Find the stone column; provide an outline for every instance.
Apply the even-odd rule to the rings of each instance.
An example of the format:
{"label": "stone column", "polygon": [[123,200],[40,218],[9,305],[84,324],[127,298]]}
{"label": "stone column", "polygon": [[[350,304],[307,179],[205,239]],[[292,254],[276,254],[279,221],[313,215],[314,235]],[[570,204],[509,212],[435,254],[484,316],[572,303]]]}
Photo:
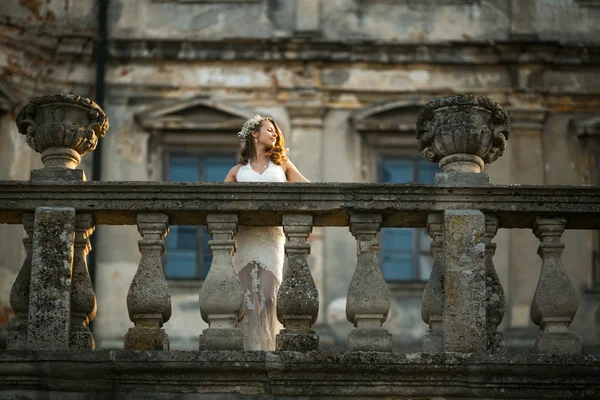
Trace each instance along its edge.
{"label": "stone column", "polygon": [[80,350],[91,350],[95,349],[95,342],[91,331],[88,326],[90,321],[94,319],[96,314],[96,299],[88,269],[87,260],[87,256],[91,248],[90,237],[94,230],[94,224],[92,215],[88,213],[76,214],[73,271],[72,275],[71,306],[70,348]]}
{"label": "stone column", "polygon": [[71,312],[70,302],[73,259],[73,246],[75,226],[75,209],[70,207],[40,207],[35,210],[35,215],[32,252],[32,261],[27,334],[27,348],[33,350],[69,350],[69,339]]}
{"label": "stone column", "polygon": [[[510,239],[509,272],[509,281],[510,295],[507,299],[507,314],[508,322],[505,334],[508,340],[511,336],[527,334],[531,330],[535,329],[530,318],[530,308],[537,281],[538,272],[541,267],[541,260],[532,249],[537,248],[539,241],[529,230],[521,229],[511,229],[509,233]],[[512,135],[510,143],[510,168],[511,184],[539,185],[545,184],[545,165],[542,135],[544,122],[546,118],[546,109],[537,109],[510,108],[509,112],[511,117],[511,129]]]}
{"label": "stone column", "polygon": [[138,214],[137,219],[138,230],[143,238],[137,242],[141,255],[140,264],[130,286],[127,297],[127,304],[130,320],[134,323],[134,327],[129,329],[125,337],[124,348],[132,350],[169,350],[168,336],[162,327],[164,323],[168,321],[171,315],[171,298],[162,263],[162,256],[165,250],[164,239],[168,231],[168,216],[164,214]]}
{"label": "stone column", "polygon": [[234,236],[238,229],[238,216],[234,214],[208,214],[207,219],[207,228],[213,239],[208,243],[213,255],[211,267],[199,293],[201,317],[210,325],[200,336],[199,350],[243,350],[244,346],[242,333],[238,327],[238,323],[243,317],[245,310],[243,290],[232,266],[232,256],[235,250]]}
{"label": "stone column", "polygon": [[[73,245],[75,225],[91,219],[91,215],[76,218],[74,209],[62,207],[40,207],[35,214],[33,247],[11,292],[11,299],[20,311],[17,315],[22,325],[27,318],[27,347],[33,349],[68,349],[71,341],[76,348],[91,348],[94,342],[86,322],[93,318],[95,301],[84,256],[89,250],[81,242],[88,233],[78,232],[77,253],[74,260]],[[45,168],[32,170],[30,177],[32,183],[52,183],[69,181],[82,182],[86,180],[84,171],[76,168],[84,155],[94,150],[99,140],[105,136],[109,126],[106,115],[100,107],[89,99],[71,94],[54,94],[33,98],[18,113],[16,121],[19,132],[24,135],[29,146],[40,155]],[[10,346],[24,347],[23,328],[16,328],[20,333],[9,338]],[[75,302],[75,314],[70,316],[72,295]],[[25,295],[29,300],[29,313],[25,311]],[[71,294],[72,278],[76,287]],[[31,266],[30,280],[28,270],[28,262]],[[47,290],[54,285],[57,290]],[[72,323],[82,326],[71,327]],[[56,226],[52,227],[54,217]],[[24,219],[24,225],[27,230],[27,224]]]}
{"label": "stone column", "polygon": [[277,318],[285,326],[276,337],[276,350],[301,351],[318,350],[319,338],[311,328],[317,319],[319,307],[319,295],[308,265],[307,258],[310,253],[310,245],[307,240],[312,230],[313,219],[312,215],[288,214],[282,217],[283,229],[287,239],[285,250],[287,257],[287,267],[277,297]]}
{"label": "stone column", "polygon": [[381,214],[351,214],[350,219],[350,230],[357,241],[357,265],[349,287],[346,306],[346,317],[355,327],[349,335],[347,347],[347,351],[369,351],[392,352],[392,335],[382,327],[388,316],[391,300],[389,288],[382,275],[377,256],[379,245],[377,238],[381,225],[382,218]]}
{"label": "stone column", "polygon": [[491,353],[501,353],[506,351],[506,345],[502,333],[498,332],[497,328],[502,321],[505,310],[505,298],[504,291],[495,269],[493,261],[493,256],[496,250],[496,244],[491,242],[497,232],[499,224],[498,219],[493,214],[485,214],[485,260],[486,282],[487,316],[486,320],[487,332],[486,336],[488,341],[487,346],[487,350]]}
{"label": "stone column", "polygon": [[433,258],[433,264],[430,276],[423,293],[422,314],[423,321],[429,326],[428,332],[424,335],[422,345],[422,351],[428,353],[444,353],[443,321],[444,299],[444,218],[442,213],[433,213],[428,215],[427,228],[430,235],[433,240],[430,246],[430,251]]}
{"label": "stone column", "polygon": [[485,247],[484,241],[485,217],[479,210],[446,210],[444,214],[444,263],[445,267],[444,280],[444,315],[443,319],[444,333],[444,348],[446,352],[481,353],[485,351],[486,345],[486,314]]}
{"label": "stone column", "polygon": [[578,300],[577,293],[570,280],[563,268],[561,255],[565,245],[559,241],[566,225],[566,218],[553,218],[537,217],[533,229],[540,242],[538,253],[542,260],[542,267],[539,279],[531,307],[531,318],[534,323],[539,326],[542,332],[536,339],[533,350],[538,353],[563,354],[579,354],[582,350],[581,341],[574,333],[570,332],[568,328],[578,308]]}
{"label": "stone column", "polygon": [[[444,314],[443,318],[444,350],[452,352],[497,352],[500,345],[490,346],[500,340],[496,331],[497,323],[501,320],[499,282],[492,263],[493,247],[490,241],[498,227],[492,216],[488,218],[488,246],[486,251],[486,223],[484,214],[477,210],[447,210],[444,214]],[[421,109],[417,122],[417,137],[421,154],[429,161],[439,163],[442,173],[436,174],[435,185],[447,187],[478,187],[490,185],[488,175],[483,172],[484,166],[493,162],[505,152],[509,135],[510,118],[506,110],[492,100],[483,96],[456,95],[434,99]],[[487,269],[491,270],[490,284],[486,286]],[[490,298],[493,303],[488,307]]]}
{"label": "stone column", "polygon": [[23,226],[28,236],[22,240],[26,251],[26,257],[11,289],[10,298],[10,304],[15,313],[17,319],[16,324],[10,331],[7,337],[7,350],[23,350],[27,349],[27,328],[29,309],[30,283],[31,279],[32,247],[34,223],[34,214],[28,213],[22,215]]}

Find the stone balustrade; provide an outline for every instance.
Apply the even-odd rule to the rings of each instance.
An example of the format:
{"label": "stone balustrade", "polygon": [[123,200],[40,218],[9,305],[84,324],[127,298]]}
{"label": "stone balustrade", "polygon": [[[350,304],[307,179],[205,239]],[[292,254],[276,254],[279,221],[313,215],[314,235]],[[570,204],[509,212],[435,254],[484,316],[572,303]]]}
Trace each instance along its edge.
{"label": "stone balustrade", "polygon": [[[505,295],[491,260],[497,246],[492,241],[498,229],[531,228],[540,241],[538,252],[542,260],[542,270],[531,308],[532,321],[541,328],[532,352],[542,354],[522,362],[544,365],[546,356],[560,356],[565,363],[574,362],[587,376],[600,369],[600,359],[581,356],[581,341],[568,329],[578,307],[577,295],[562,266],[560,237],[565,229],[600,229],[600,188],[587,186],[556,186],[492,185],[482,168],[502,155],[508,138],[510,118],[504,109],[488,98],[464,95],[435,99],[424,107],[417,121],[417,141],[424,157],[442,167],[434,185],[389,185],[342,183],[278,184],[143,182],[87,182],[82,172],[74,169],[82,155],[92,150],[109,126],[105,115],[93,102],[70,94],[36,98],[19,113],[18,126],[32,148],[41,153],[45,168],[31,172],[31,182],[0,181],[0,223],[22,224],[28,236],[24,240],[27,256],[10,294],[18,322],[9,335],[9,350],[94,350],[94,341],[87,324],[95,317],[96,301],[85,260],[90,248],[88,239],[97,225],[136,225],[143,239],[138,242],[141,258],[127,298],[127,306],[133,325],[123,340],[127,350],[169,350],[169,342],[163,326],[171,315],[170,296],[161,261],[169,225],[206,225],[212,237],[213,264],[200,292],[200,313],[209,326],[200,336],[200,349],[211,356],[223,350],[234,351],[243,349],[243,338],[237,324],[244,318],[243,292],[231,265],[238,226],[282,226],[287,239],[285,248],[288,264],[278,296],[277,317],[285,327],[277,336],[277,351],[282,353],[271,361],[300,371],[314,369],[315,357],[285,351],[305,352],[319,350],[319,338],[312,329],[319,309],[319,295],[307,264],[312,227],[347,226],[357,242],[357,261],[347,297],[346,316],[354,328],[347,339],[348,358],[328,355],[341,367],[385,359],[394,368],[415,373],[409,358],[392,358],[392,337],[383,325],[390,310],[390,292],[378,266],[378,233],[382,227],[426,227],[432,238],[433,269],[423,295],[422,318],[429,328],[423,339],[423,354],[415,358],[426,370],[432,363],[450,371],[454,363],[468,365],[463,357],[489,357],[501,366],[516,362],[507,355],[502,334],[496,330],[504,315]],[[258,362],[279,371],[270,361],[245,354],[239,360],[254,374]],[[377,355],[370,361],[362,360],[359,351]],[[504,374],[521,374],[515,367]],[[5,365],[0,357],[0,375]],[[361,394],[376,393],[366,388]],[[163,356],[149,356],[154,362]],[[596,377],[596,395],[600,383]]]}

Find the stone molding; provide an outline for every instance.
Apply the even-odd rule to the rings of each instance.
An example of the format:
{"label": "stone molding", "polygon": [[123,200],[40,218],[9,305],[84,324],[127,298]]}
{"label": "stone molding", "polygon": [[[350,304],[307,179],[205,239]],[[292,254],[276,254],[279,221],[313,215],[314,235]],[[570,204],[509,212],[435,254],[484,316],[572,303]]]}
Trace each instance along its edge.
{"label": "stone molding", "polygon": [[[600,45],[575,43],[571,44],[562,44],[557,41],[503,40],[491,42],[485,41],[428,43],[417,42],[391,43],[373,40],[357,40],[335,41],[312,38],[234,39],[214,40],[192,40],[181,38],[162,39],[115,37],[110,41],[109,52],[112,60],[154,60],[237,61],[264,61],[268,62],[281,61],[320,61],[340,63],[349,62],[367,62],[379,64],[411,64],[416,63],[461,65],[495,64],[514,63],[519,64],[542,63],[546,65],[595,65],[600,58]],[[222,52],[224,44],[228,49],[227,53]]]}
{"label": "stone molding", "polygon": [[[256,111],[203,96],[198,96],[174,102],[172,101],[151,106],[141,111],[137,112],[134,116],[135,121],[143,128],[151,132],[180,131],[189,131],[200,132],[204,131],[211,132],[223,130],[239,130],[240,126],[248,119],[253,117],[256,113]],[[199,120],[192,117],[186,118],[176,114],[186,112],[192,112],[196,109],[204,109],[215,114],[214,118],[203,120]]]}
{"label": "stone molding", "polygon": [[136,215],[142,210],[147,213],[168,213],[171,224],[205,224],[207,212],[238,213],[240,225],[280,226],[282,213],[313,213],[315,226],[348,226],[351,212],[383,213],[382,226],[426,227],[428,213],[451,209],[478,209],[485,213],[492,213],[498,218],[500,228],[531,228],[537,215],[559,215],[567,218],[567,229],[600,229],[600,221],[597,217],[600,207],[600,188],[593,186],[577,186],[496,185],[484,187],[439,187],[419,184],[393,185],[353,183],[268,184],[165,182],[92,182],[45,184],[26,181],[0,181],[0,223],[21,224],[21,214],[31,212],[40,206],[57,204],[73,207],[80,213],[91,213],[97,225],[136,225]]}
{"label": "stone molding", "polygon": [[587,8],[600,8],[600,1],[596,0],[575,0],[575,2],[580,6],[578,7]]}
{"label": "stone molding", "polygon": [[343,398],[361,397],[426,398],[598,398],[600,394],[600,355],[506,355],[493,357],[461,355],[456,353],[435,355],[422,353],[403,354],[352,352],[339,353],[317,352],[178,351],[174,352],[113,350],[88,352],[62,351],[0,351],[0,391],[13,399],[20,395],[31,398],[47,396],[49,392],[67,394],[69,399],[99,399],[128,397],[133,393],[146,399],[158,399],[174,397],[171,393],[179,393],[189,399],[214,399],[218,392],[227,398],[258,397],[317,396]]}

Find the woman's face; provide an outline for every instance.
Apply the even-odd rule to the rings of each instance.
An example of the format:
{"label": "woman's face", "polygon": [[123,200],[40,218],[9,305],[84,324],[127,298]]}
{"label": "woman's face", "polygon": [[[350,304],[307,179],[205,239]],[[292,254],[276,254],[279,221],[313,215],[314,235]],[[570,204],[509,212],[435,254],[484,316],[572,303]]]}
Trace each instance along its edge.
{"label": "woman's face", "polygon": [[259,140],[255,144],[259,146],[272,147],[275,145],[277,137],[277,133],[274,126],[271,121],[266,120],[261,123],[260,128],[257,135],[255,132],[254,137]]}

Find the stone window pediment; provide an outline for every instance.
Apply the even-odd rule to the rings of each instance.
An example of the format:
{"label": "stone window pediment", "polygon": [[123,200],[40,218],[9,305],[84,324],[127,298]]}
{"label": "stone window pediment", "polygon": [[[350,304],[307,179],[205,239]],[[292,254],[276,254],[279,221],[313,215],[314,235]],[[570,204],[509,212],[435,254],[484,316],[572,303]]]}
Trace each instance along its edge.
{"label": "stone window pediment", "polygon": [[136,114],[136,119],[143,128],[152,131],[194,131],[198,132],[231,130],[240,128],[245,121],[255,115],[254,111],[238,106],[216,101],[208,98],[194,98],[183,101],[155,106]]}
{"label": "stone window pediment", "polygon": [[191,145],[234,146],[239,146],[239,139],[236,134],[246,120],[254,116],[256,112],[249,109],[204,97],[194,98],[176,102],[164,103],[136,113],[135,118],[137,123],[145,130],[151,133],[161,144],[187,146]]}

